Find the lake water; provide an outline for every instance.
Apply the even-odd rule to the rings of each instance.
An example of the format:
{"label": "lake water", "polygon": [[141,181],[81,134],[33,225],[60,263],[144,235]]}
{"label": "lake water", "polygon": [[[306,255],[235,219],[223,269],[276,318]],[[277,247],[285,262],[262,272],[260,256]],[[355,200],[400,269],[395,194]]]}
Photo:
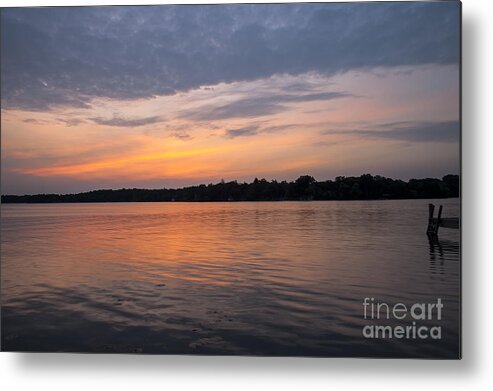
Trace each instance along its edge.
{"label": "lake water", "polygon": [[[411,357],[457,357],[459,349],[460,293],[460,246],[458,230],[441,229],[438,243],[430,243],[425,233],[428,213],[427,200],[398,200],[394,201],[190,203],[138,203],[1,205],[2,350],[277,355]],[[436,303],[439,297],[443,303],[442,318],[432,323],[441,327],[441,339],[365,338],[362,331],[366,325],[392,323],[396,320],[364,320],[362,303],[365,297],[390,304]],[[459,215],[459,199],[430,201],[444,206],[444,217]]]}

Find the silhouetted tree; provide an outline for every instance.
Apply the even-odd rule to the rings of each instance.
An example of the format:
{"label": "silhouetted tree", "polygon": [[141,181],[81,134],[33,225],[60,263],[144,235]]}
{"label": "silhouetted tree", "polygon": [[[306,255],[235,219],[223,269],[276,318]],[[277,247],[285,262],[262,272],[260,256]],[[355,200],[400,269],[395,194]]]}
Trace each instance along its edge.
{"label": "silhouetted tree", "polygon": [[301,176],[293,182],[278,182],[255,178],[252,183],[225,182],[224,180],[216,184],[205,184],[177,189],[136,189],[98,190],[76,194],[44,194],[19,196],[13,195],[2,195],[1,199],[2,203],[48,203],[71,202],[167,202],[172,201],[185,202],[230,201],[263,201],[286,200],[355,200],[421,198],[437,198],[458,197],[460,192],[460,177],[456,175],[447,175],[440,179],[431,178],[419,179],[412,179],[408,182],[367,174],[357,177],[336,177],[334,181],[330,180],[318,182],[311,176],[307,175]]}

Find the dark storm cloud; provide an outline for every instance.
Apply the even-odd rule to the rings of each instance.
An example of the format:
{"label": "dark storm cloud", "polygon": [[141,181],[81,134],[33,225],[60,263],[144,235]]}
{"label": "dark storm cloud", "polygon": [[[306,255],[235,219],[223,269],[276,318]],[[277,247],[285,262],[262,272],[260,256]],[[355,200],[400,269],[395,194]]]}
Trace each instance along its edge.
{"label": "dark storm cloud", "polygon": [[93,118],[90,118],[90,120],[100,125],[112,126],[119,127],[137,127],[157,123],[162,122],[164,119],[160,116],[153,116],[151,117],[140,118],[134,119],[127,119],[116,117],[109,119],[101,118],[97,117]]}
{"label": "dark storm cloud", "polygon": [[207,105],[189,110],[180,114],[184,118],[203,121],[218,120],[233,118],[247,118],[256,117],[274,114],[286,110],[285,103],[306,102],[321,100],[331,100],[339,98],[352,97],[353,95],[342,92],[327,92],[325,93],[316,93],[301,95],[286,95],[288,94],[253,96],[240,99],[228,104],[219,106]]}
{"label": "dark storm cloud", "polygon": [[326,132],[326,134],[339,134],[361,136],[372,138],[376,138],[414,142],[458,142],[460,137],[460,125],[459,121],[446,121],[442,122],[400,122],[383,124],[372,129],[331,131]]}
{"label": "dark storm cloud", "polygon": [[32,110],[45,110],[54,105],[87,107],[93,97],[125,99],[143,98],[174,93],[221,82],[253,80],[283,73],[296,74],[312,71],[329,75],[350,69],[410,65],[459,63],[459,1],[424,3],[311,4],[251,5],[43,8],[3,9],[1,16],[2,107]]}

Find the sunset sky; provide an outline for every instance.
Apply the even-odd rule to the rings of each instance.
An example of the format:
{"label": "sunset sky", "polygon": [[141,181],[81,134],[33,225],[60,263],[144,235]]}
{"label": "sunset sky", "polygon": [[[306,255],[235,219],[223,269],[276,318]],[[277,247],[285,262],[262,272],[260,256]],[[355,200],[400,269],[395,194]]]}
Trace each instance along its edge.
{"label": "sunset sky", "polygon": [[454,2],[404,3],[182,6],[1,9],[1,194],[68,193],[104,188],[139,187],[151,188],[174,187],[229,180],[250,181],[256,177],[289,181],[307,173],[320,181],[342,175],[378,174],[395,178],[434,177],[459,173],[459,104],[460,4]]}

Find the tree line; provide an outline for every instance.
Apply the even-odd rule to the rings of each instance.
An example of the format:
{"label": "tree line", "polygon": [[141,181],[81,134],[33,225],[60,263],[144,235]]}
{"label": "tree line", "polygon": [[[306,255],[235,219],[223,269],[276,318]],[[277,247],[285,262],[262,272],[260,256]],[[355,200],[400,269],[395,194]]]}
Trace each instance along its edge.
{"label": "tree line", "polygon": [[2,195],[1,199],[2,203],[60,203],[83,202],[173,202],[244,201],[323,200],[367,200],[390,199],[445,198],[458,197],[460,192],[459,175],[447,175],[440,179],[433,178],[417,179],[412,179],[408,181],[397,180],[376,175],[365,174],[358,177],[351,177],[339,176],[335,180],[317,181],[311,176],[307,175],[301,176],[293,182],[260,179],[256,179],[251,183],[240,183],[233,181],[206,185],[204,184],[176,189],[150,189],[126,188],[115,190],[98,190],[75,194],[65,194],[9,195]]}

